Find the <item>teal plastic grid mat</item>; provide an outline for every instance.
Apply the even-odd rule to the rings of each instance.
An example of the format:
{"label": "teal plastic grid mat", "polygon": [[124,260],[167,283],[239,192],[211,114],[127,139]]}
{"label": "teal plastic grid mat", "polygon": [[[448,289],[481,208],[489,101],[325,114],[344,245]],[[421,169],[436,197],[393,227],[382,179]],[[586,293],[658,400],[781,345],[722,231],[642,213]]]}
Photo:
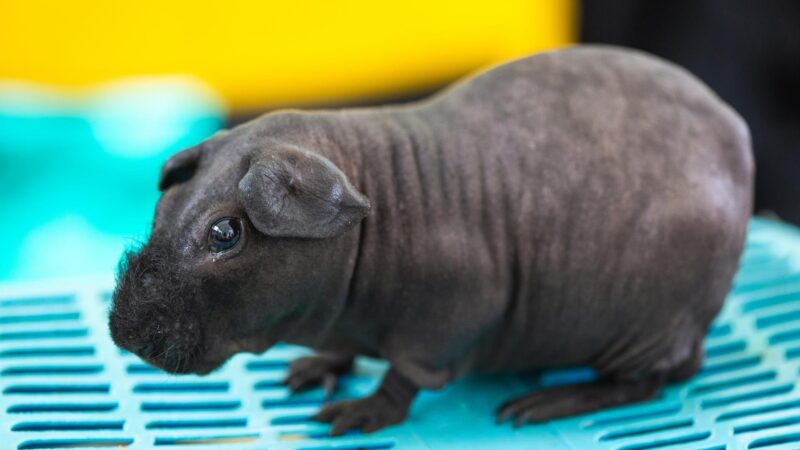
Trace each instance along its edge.
{"label": "teal plastic grid mat", "polygon": [[[505,400],[535,387],[588,376],[586,371],[561,371],[534,381],[520,377],[471,377],[437,392],[426,392],[417,399],[407,422],[372,435],[351,434],[338,438],[328,438],[327,427],[307,419],[323,403],[320,390],[292,396],[280,383],[289,361],[306,351],[282,345],[260,356],[238,355],[222,369],[206,377],[166,375],[141,363],[137,358],[114,347],[107,334],[106,314],[112,281],[70,282],[0,285],[0,449],[99,447],[138,449],[177,446],[182,449],[434,449],[449,448],[506,449],[517,448],[641,450],[654,449],[800,449],[800,392],[796,389],[800,359],[800,230],[757,218],[752,223],[746,251],[734,289],[706,341],[707,360],[701,372],[688,382],[668,387],[657,400],[518,429],[494,423],[494,409]],[[354,375],[343,380],[338,398],[352,398],[369,394],[385,366],[378,361],[360,361]]]}

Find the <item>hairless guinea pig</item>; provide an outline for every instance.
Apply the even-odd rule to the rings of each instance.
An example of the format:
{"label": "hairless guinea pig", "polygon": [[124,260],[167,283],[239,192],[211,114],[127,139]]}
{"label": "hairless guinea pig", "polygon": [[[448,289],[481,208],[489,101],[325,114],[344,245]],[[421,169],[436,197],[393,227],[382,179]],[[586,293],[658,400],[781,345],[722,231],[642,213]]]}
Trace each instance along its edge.
{"label": "hairless guinea pig", "polygon": [[526,372],[566,365],[589,365],[599,374],[596,382],[539,390],[501,405],[498,420],[514,419],[517,424],[545,420],[648,399],[666,382],[691,377],[702,363],[702,341],[730,286],[743,245],[751,206],[753,167],[748,130],[742,119],[698,80],[680,68],[636,51],[590,46],[545,53],[504,64],[458,84],[427,101],[406,106],[314,112],[275,112],[220,134],[167,160],[158,183],[162,192],[148,243],[123,257],[109,320],[113,341],[156,366],[173,373],[209,373],[237,352],[263,352],[279,340],[309,346],[321,353],[293,362],[286,383],[296,391],[350,370],[355,355],[380,356],[390,365],[378,389],[367,398],[328,405],[315,418],[331,423],[334,436],[351,427],[368,432],[402,421],[419,388],[436,389],[468,372]]}

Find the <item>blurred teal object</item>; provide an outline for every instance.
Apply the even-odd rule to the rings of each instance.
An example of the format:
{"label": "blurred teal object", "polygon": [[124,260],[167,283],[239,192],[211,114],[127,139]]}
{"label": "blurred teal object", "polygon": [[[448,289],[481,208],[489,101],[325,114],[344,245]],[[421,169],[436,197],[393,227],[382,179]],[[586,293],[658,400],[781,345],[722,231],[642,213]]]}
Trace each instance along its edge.
{"label": "blurred teal object", "polygon": [[6,238],[0,263],[0,280],[46,278],[107,273],[114,268],[124,247],[146,238],[158,194],[156,187],[160,166],[170,154],[208,138],[223,126],[226,109],[215,93],[194,79],[182,77],[128,79],[103,86],[85,95],[71,96],[39,87],[15,83],[0,83],[0,210]]}

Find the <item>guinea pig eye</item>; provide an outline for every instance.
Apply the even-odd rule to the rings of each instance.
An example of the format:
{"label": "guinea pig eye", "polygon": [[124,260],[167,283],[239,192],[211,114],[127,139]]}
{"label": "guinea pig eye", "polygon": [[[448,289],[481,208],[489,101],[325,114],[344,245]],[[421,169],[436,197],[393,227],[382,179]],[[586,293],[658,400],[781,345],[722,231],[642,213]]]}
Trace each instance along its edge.
{"label": "guinea pig eye", "polygon": [[242,227],[239,219],[233,218],[223,218],[214,223],[209,230],[209,249],[214,252],[221,252],[230,249],[239,241]]}

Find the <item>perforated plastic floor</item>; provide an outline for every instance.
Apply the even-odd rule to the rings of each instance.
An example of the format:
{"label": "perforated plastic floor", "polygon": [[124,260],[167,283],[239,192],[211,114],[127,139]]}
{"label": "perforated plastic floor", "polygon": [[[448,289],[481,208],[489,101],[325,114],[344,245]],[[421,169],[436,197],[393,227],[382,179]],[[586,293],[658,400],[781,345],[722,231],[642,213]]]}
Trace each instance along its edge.
{"label": "perforated plastic floor", "polygon": [[[800,359],[800,232],[787,226],[754,219],[735,288],[706,341],[707,360],[701,373],[685,384],[671,386],[655,401],[519,429],[494,424],[493,410],[501,402],[538,384],[556,383],[587,376],[584,371],[555,374],[536,381],[513,377],[470,378],[439,392],[423,394],[416,402],[407,423],[370,436],[352,435],[334,439],[326,437],[326,427],[309,421],[307,416],[321,406],[322,394],[318,391],[292,397],[280,383],[290,360],[305,351],[283,345],[257,357],[238,355],[221,370],[207,377],[176,377],[160,373],[114,347],[106,334],[106,315],[110,283],[61,283],[0,286],[0,449],[103,447],[137,449],[157,447],[248,449],[327,449],[452,448],[503,449],[517,448],[642,450],[660,448],[704,449],[766,448],[773,449],[800,449],[800,392],[796,389]],[[343,382],[340,399],[368,394],[384,366],[380,362],[360,362],[356,374]]]}

